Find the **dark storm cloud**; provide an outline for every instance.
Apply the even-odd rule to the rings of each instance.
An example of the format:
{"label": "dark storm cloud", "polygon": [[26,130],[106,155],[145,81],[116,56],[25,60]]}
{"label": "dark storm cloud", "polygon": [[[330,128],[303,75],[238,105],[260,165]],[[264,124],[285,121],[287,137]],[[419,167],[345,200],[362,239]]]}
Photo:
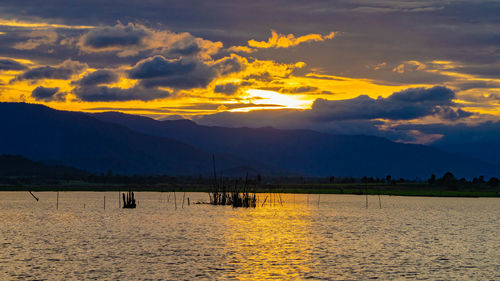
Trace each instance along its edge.
{"label": "dark storm cloud", "polygon": [[98,70],[94,72],[88,74],[79,80],[71,84],[73,84],[83,86],[92,86],[102,84],[107,84],[115,82],[119,79],[118,75],[114,72],[110,70],[106,70],[104,69],[102,70]]}
{"label": "dark storm cloud", "polygon": [[146,59],[139,62],[128,72],[129,78],[134,79],[150,79],[155,78],[172,76],[179,75],[184,75],[189,73],[193,71],[196,67],[196,62],[186,62],[180,59],[174,60],[169,60],[161,56],[156,56],[151,58]]}
{"label": "dark storm cloud", "polygon": [[14,60],[10,59],[0,59],[0,71],[17,70],[23,70],[27,68],[26,66]]}
{"label": "dark storm cloud", "polygon": [[135,100],[148,101],[167,97],[171,94],[169,92],[155,89],[147,89],[140,87],[135,87],[127,89],[117,88],[119,87],[95,86],[89,86],[87,87],[78,87],[73,89],[73,93],[82,101],[94,102],[101,101],[105,102],[116,101],[126,101]]}
{"label": "dark storm cloud", "polygon": [[74,75],[79,73],[85,69],[87,65],[77,61],[67,60],[62,63],[56,66],[45,66],[32,68],[27,70],[23,73],[15,78],[11,82],[17,81],[28,80],[55,79],[70,79]]}
{"label": "dark storm cloud", "polygon": [[173,60],[169,60],[162,56],[156,56],[151,58],[146,59],[139,62],[128,72],[129,78],[140,80],[140,84],[147,88],[159,87],[160,86],[169,87],[177,89],[186,89],[204,87],[208,85],[216,76],[215,71],[199,60],[185,60],[181,59]]}
{"label": "dark storm cloud", "polygon": [[101,27],[94,29],[90,31],[82,37],[81,43],[83,47],[89,47],[95,49],[103,49],[113,47],[125,47],[142,44],[144,39],[148,36],[147,31],[130,23],[126,26],[120,25]]}
{"label": "dark storm cloud", "polygon": [[214,91],[214,92],[219,93],[221,93],[227,95],[231,95],[235,93],[238,90],[239,86],[238,84],[232,83],[229,83],[225,84],[220,84],[215,86]]}
{"label": "dark storm cloud", "polygon": [[311,111],[311,117],[319,121],[348,120],[378,119],[405,120],[414,119],[430,115],[438,115],[445,119],[455,119],[468,116],[466,112],[455,110],[449,107],[455,104],[451,101],[455,96],[454,92],[445,87],[436,86],[432,88],[411,88],[403,91],[397,92],[386,98],[381,97],[374,99],[367,96],[360,96],[352,99],[344,100],[331,100],[317,99],[313,104]]}
{"label": "dark storm cloud", "polygon": [[47,102],[52,101],[64,101],[65,94],[59,92],[59,88],[48,88],[41,86],[39,86],[32,91],[32,97],[36,99],[38,101],[43,101]]}
{"label": "dark storm cloud", "polygon": [[170,87],[176,89],[186,89],[206,87],[213,79],[221,75],[225,75],[242,70],[246,61],[240,57],[236,56],[232,56],[220,59],[209,65],[203,61],[197,58],[168,59],[162,56],[158,55],[138,62],[133,68],[128,71],[128,77],[132,79],[138,79],[141,85],[147,88],[160,87]]}

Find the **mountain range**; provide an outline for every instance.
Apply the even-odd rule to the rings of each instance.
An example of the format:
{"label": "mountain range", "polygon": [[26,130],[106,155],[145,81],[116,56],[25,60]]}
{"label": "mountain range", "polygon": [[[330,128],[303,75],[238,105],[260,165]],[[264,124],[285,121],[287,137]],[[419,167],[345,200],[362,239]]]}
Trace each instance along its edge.
{"label": "mountain range", "polygon": [[37,161],[67,165],[93,172],[105,172],[110,169],[115,173],[130,174],[207,175],[212,171],[212,155],[215,154],[217,169],[229,175],[242,175],[246,170],[267,175],[344,176],[387,176],[426,179],[432,174],[441,175],[449,171],[460,177],[487,176],[498,176],[499,166],[495,164],[428,146],[393,142],[384,138],[359,135],[332,135],[309,130],[280,130],[269,127],[259,128],[233,128],[202,126],[188,120],[172,120],[160,121],[146,117],[115,112],[93,113],[58,111],[42,105],[19,103],[0,103],[0,122],[2,133],[0,140],[0,154],[18,154]]}

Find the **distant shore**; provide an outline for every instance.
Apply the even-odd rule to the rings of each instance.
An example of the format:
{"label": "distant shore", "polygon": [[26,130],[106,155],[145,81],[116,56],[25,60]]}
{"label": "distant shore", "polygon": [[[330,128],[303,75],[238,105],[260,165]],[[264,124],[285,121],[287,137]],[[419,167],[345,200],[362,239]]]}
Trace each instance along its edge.
{"label": "distant shore", "polygon": [[[309,184],[285,184],[281,185],[273,184],[266,184],[256,187],[249,187],[249,192],[264,193],[285,193],[308,194],[328,194],[377,195],[410,196],[441,197],[500,197],[499,190],[485,188],[481,189],[470,189],[453,188],[438,186],[430,186],[424,183],[410,183],[393,185],[381,184]],[[132,190],[141,192],[208,192],[212,189],[210,185],[198,184],[168,184],[146,185],[100,184],[81,182],[66,182],[66,183],[55,185],[20,185],[16,186],[8,185],[0,185],[0,191],[28,191],[28,190],[41,192],[46,191],[88,191],[99,192],[122,191]]]}

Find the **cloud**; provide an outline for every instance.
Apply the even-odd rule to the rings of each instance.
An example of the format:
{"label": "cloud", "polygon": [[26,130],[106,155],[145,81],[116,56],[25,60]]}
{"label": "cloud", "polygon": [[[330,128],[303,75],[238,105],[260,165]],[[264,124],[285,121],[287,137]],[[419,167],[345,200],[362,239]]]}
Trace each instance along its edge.
{"label": "cloud", "polygon": [[73,89],[73,93],[82,101],[93,102],[129,101],[134,100],[149,101],[162,98],[167,98],[170,94],[170,92],[161,90],[144,88],[137,86],[131,88],[123,89],[118,87],[96,86],[88,86],[84,87],[77,87]]}
{"label": "cloud", "polygon": [[65,99],[65,93],[61,93],[59,92],[59,88],[48,88],[41,86],[36,87],[32,92],[32,97],[36,99],[38,101],[43,101],[47,102],[54,101],[64,101]]}
{"label": "cloud", "polygon": [[206,87],[216,76],[216,72],[207,65],[200,61],[195,59],[167,59],[162,56],[158,55],[153,57],[145,59],[137,63],[133,68],[128,71],[129,78],[140,80],[140,84],[146,88],[149,88],[161,86],[177,89],[185,89]]}
{"label": "cloud", "polygon": [[360,96],[352,99],[344,100],[330,100],[318,99],[313,103],[312,110],[312,117],[317,120],[327,121],[338,120],[388,119],[393,120],[409,120],[431,115],[437,115],[445,119],[457,120],[456,119],[470,116],[465,111],[452,109],[450,106],[455,105],[452,100],[455,96],[453,91],[445,87],[437,86],[431,88],[412,88],[394,93],[390,96],[386,98],[380,98],[374,99],[367,96]]}
{"label": "cloud", "polygon": [[298,86],[300,87],[284,88],[280,89],[281,94],[282,93],[293,94],[303,93],[314,92],[320,90],[316,87],[312,86]]}
{"label": "cloud", "polygon": [[118,81],[119,77],[114,71],[103,69],[101,69],[88,74],[79,80],[72,83],[73,85],[88,86],[92,86],[102,84],[107,84],[111,83],[116,82]]}
{"label": "cloud", "polygon": [[57,42],[58,36],[57,32],[50,30],[36,30],[31,32],[26,36],[30,38],[26,41],[14,44],[13,48],[21,50],[32,50],[42,45],[51,45]]}
{"label": "cloud", "polygon": [[331,39],[335,37],[337,33],[336,32],[332,32],[326,35],[316,34],[310,34],[298,37],[296,37],[292,34],[285,35],[283,34],[278,34],[276,31],[272,30],[272,34],[270,38],[266,41],[260,41],[252,40],[248,41],[248,46],[256,48],[286,48],[293,47],[306,42],[323,41]]}
{"label": "cloud", "polygon": [[161,55],[157,55],[140,61],[128,71],[128,78],[139,80],[140,85],[146,88],[161,87],[168,87],[174,89],[181,89],[204,88],[216,78],[222,76],[241,71],[245,68],[246,59],[240,57],[233,54],[229,57],[225,57],[216,61],[206,62],[198,58],[190,58],[168,59]]}
{"label": "cloud", "polygon": [[12,59],[0,59],[0,71],[19,70],[23,70],[27,68],[28,67]]}
{"label": "cloud", "polygon": [[426,65],[420,62],[416,61],[407,61],[395,67],[392,71],[401,74],[408,72],[411,72],[419,70],[423,70],[427,68]]}
{"label": "cloud", "polygon": [[55,66],[45,66],[32,68],[27,70],[23,73],[10,81],[12,82],[26,80],[56,79],[70,79],[73,75],[81,73],[88,66],[85,64],[77,61],[73,61],[68,59],[60,64]]}
{"label": "cloud", "polygon": [[449,125],[445,124],[408,124],[395,126],[394,129],[399,130],[417,130],[427,134],[442,134],[446,137],[442,138],[442,142],[454,142],[458,143],[477,142],[496,142],[500,141],[500,121],[487,121],[475,124],[459,123]]}
{"label": "cloud", "polygon": [[[114,26],[106,26],[93,29],[81,37],[78,44],[81,49],[88,52],[95,51],[107,51],[118,50],[122,51],[126,48],[136,47],[137,48],[144,48],[146,44],[145,41],[149,34],[148,30],[142,26],[137,26],[131,23],[124,25],[120,23]],[[133,52],[137,52],[137,50],[132,50]],[[123,53],[127,55],[131,53]],[[122,52],[127,52],[126,50]]]}
{"label": "cloud", "polygon": [[332,100],[316,99],[311,109],[301,110],[284,109],[280,110],[258,110],[247,112],[224,112],[207,115],[195,116],[194,120],[202,124],[235,127],[240,127],[244,126],[253,127],[272,126],[285,129],[314,129],[326,132],[349,134],[368,134],[389,137],[393,139],[401,139],[407,132],[384,130],[378,128],[388,122],[412,120],[429,116],[434,116],[451,121],[455,121],[471,116],[471,113],[453,107],[454,92],[444,87],[437,86],[430,88],[412,88],[394,93],[388,97],[374,99],[367,96],[360,96],[352,99],[342,100]]}
{"label": "cloud", "polygon": [[[401,135],[406,134],[409,136],[408,140],[411,141],[411,132],[417,132],[424,135],[436,135],[441,137],[429,141],[432,143],[446,149],[452,147],[457,144],[462,144],[475,143],[479,145],[479,150],[482,144],[494,144],[495,148],[494,149],[488,148],[480,152],[483,154],[488,154],[496,150],[498,154],[498,142],[500,142],[500,122],[496,121],[485,121],[483,122],[476,122],[472,123],[468,122],[462,122],[451,124],[431,123],[433,124],[403,124],[391,127],[391,129]],[[460,147],[463,148],[467,148],[467,145]],[[495,153],[489,156],[494,157]],[[497,162],[498,158],[494,160]]]}
{"label": "cloud", "polygon": [[231,54],[230,56],[222,58],[214,62],[212,67],[218,74],[222,76],[237,72],[240,72],[244,70],[248,64],[248,60],[247,59],[234,54]]}
{"label": "cloud", "polygon": [[116,52],[119,57],[135,56],[140,52],[146,52],[150,55],[162,55],[168,57],[191,56],[199,56],[207,59],[212,55],[216,54],[223,46],[221,42],[215,42],[196,37],[187,32],[181,33],[176,33],[169,31],[152,29],[140,24],[129,23],[126,25],[119,23],[113,26],[105,26],[93,29],[80,37],[77,44],[80,49],[87,53],[98,52]]}
{"label": "cloud", "polygon": [[216,93],[221,93],[227,95],[232,95],[238,91],[239,85],[234,83],[228,83],[226,84],[220,84],[215,86],[214,91]]}

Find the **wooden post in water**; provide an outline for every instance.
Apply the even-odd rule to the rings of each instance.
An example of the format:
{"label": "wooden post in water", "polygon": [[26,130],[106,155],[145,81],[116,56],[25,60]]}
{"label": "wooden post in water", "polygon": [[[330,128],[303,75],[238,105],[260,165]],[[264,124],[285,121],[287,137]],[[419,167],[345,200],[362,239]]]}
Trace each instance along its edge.
{"label": "wooden post in water", "polygon": [[380,210],[382,208],[381,203],[380,192],[380,188],[378,193],[379,205]]}
{"label": "wooden post in water", "polygon": [[175,209],[177,209],[176,198],[176,193],[174,189],[173,194],[174,192],[174,197]]}
{"label": "wooden post in water", "polygon": [[182,207],[183,209],[185,198],[185,191],[183,194]]}
{"label": "wooden post in water", "polygon": [[190,198],[189,197],[187,198],[188,206],[190,206]]}
{"label": "wooden post in water", "polygon": [[263,202],[261,207],[263,207],[266,202],[266,201],[268,197],[268,196],[267,194]]}
{"label": "wooden post in water", "polygon": [[309,194],[307,194],[307,206],[309,206]]}
{"label": "wooden post in water", "polygon": [[103,205],[104,203],[103,207],[104,205],[104,211],[106,207],[106,196],[104,196],[104,198]]}
{"label": "wooden post in water", "polygon": [[39,198],[34,195],[31,191],[28,191],[31,195],[36,201],[39,201]]}
{"label": "wooden post in water", "polygon": [[367,191],[367,187],[365,184],[365,199],[366,197],[365,207],[368,208],[368,196]]}
{"label": "wooden post in water", "polygon": [[56,204],[56,210],[58,210],[58,206],[59,196],[59,191],[57,191]]}
{"label": "wooden post in water", "polygon": [[319,209],[320,205],[320,198],[321,194],[318,194],[318,203],[317,204]]}

